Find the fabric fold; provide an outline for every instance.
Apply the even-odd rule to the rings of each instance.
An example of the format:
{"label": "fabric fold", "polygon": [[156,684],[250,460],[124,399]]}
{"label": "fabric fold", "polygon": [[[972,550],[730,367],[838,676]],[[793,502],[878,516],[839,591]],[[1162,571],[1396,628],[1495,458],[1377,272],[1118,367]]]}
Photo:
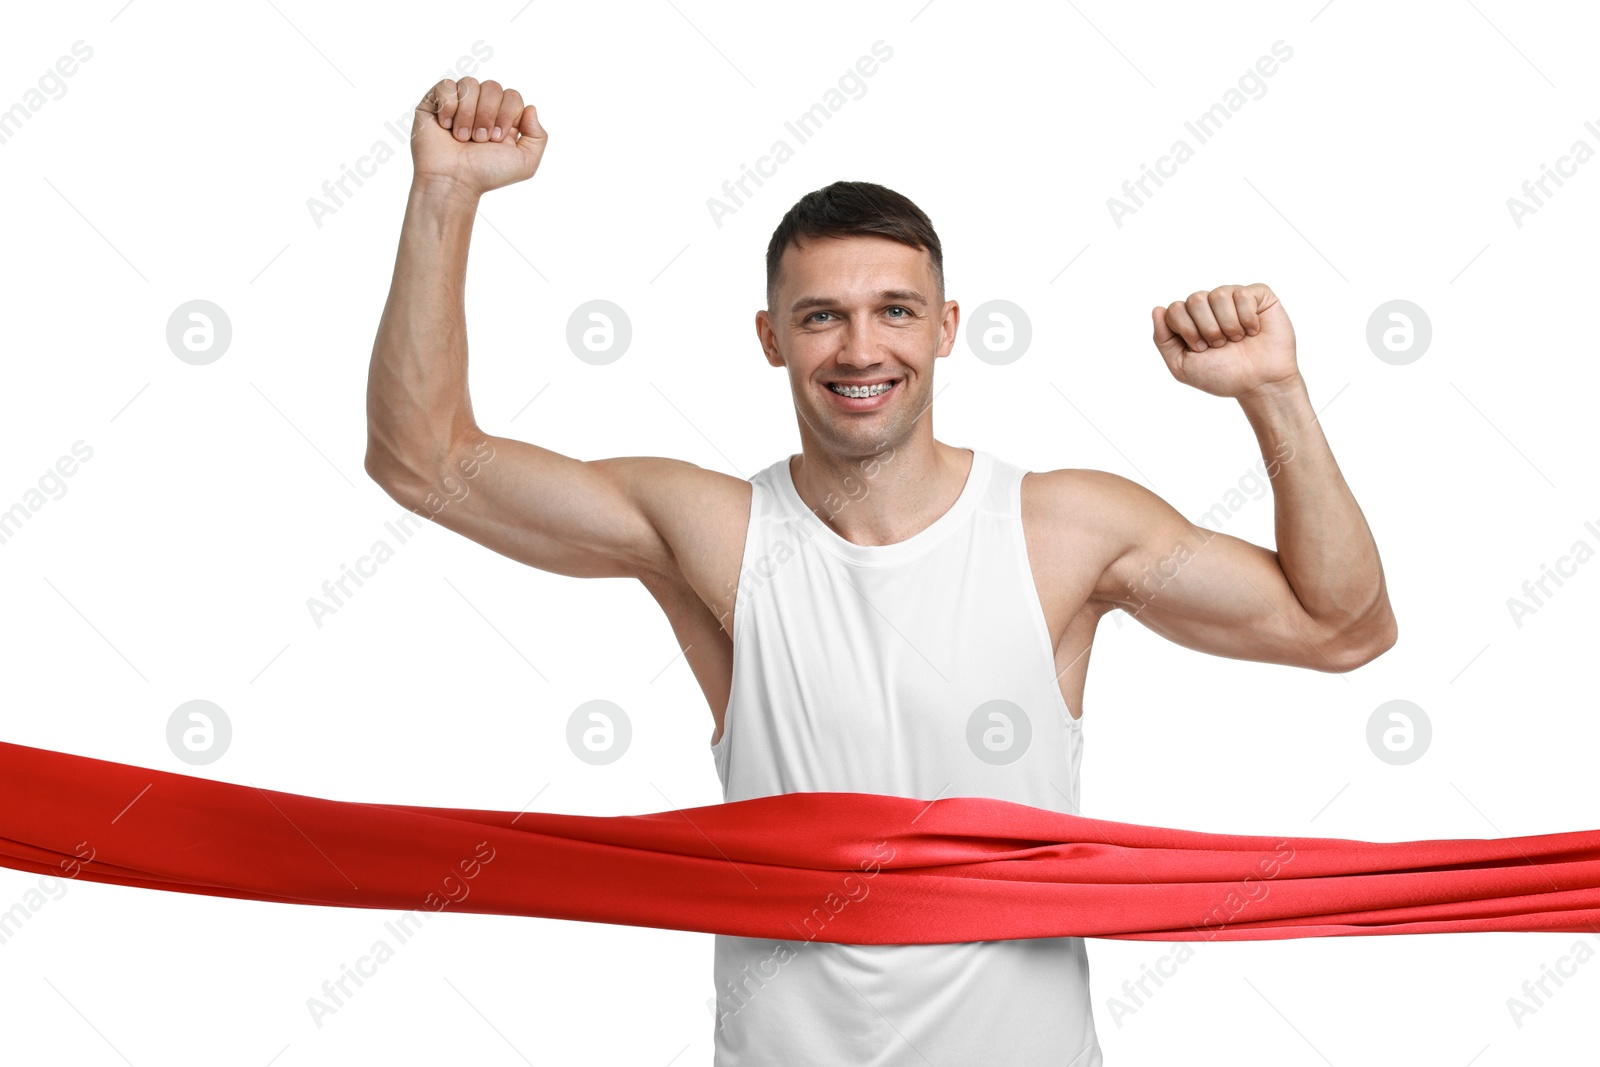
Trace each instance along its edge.
{"label": "fabric fold", "polygon": [[303,905],[507,914],[767,938],[861,944],[907,944],[1066,936],[1178,941],[1516,930],[1600,933],[1600,829],[1493,839],[1444,839],[1392,842],[1211,833],[1086,818],[988,798],[950,797],[934,800],[856,793],[797,793],[635,816],[604,817],[340,801],[228,783],[0,741],[0,865],[26,872],[152,889]]}

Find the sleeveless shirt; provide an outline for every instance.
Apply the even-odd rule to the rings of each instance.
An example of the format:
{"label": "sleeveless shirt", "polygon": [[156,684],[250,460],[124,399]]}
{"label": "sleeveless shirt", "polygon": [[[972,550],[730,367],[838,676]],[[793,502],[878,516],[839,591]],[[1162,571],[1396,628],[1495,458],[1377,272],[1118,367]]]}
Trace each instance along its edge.
{"label": "sleeveless shirt", "polygon": [[[788,456],[756,474],[734,609],[732,686],[721,735],[711,748],[726,802],[798,791],[844,791],[916,797],[986,796],[1078,815],[1082,728],[1060,693],[1047,624],[1030,569],[1021,519],[1021,469],[979,449],[974,452],[967,480],[954,505],[918,534],[885,546],[860,546],[842,537],[805,505],[794,485]],[[715,1067],[766,1065],[885,1067],[1003,1063],[1013,1067],[1100,1067],[1083,938],[1069,937],[919,945],[854,945],[811,940],[842,907],[871,908],[871,856],[842,876],[840,890],[795,919],[796,937],[783,941],[714,935]],[[820,508],[835,515],[852,503],[836,496]]]}

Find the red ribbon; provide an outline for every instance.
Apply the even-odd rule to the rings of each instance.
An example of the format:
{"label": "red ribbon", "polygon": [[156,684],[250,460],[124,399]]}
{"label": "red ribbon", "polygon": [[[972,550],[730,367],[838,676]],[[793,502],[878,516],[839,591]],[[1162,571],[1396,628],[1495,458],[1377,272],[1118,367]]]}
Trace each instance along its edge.
{"label": "red ribbon", "polygon": [[1205,833],[1086,818],[988,798],[919,799],[856,793],[796,793],[638,816],[600,817],[337,801],[234,784],[0,742],[0,865],[31,873],[174,891],[300,904],[512,914],[769,938],[864,944],[950,942],[1062,936],[1177,941],[1514,930],[1600,933],[1600,830],[1494,839],[1449,839],[1391,842]]}

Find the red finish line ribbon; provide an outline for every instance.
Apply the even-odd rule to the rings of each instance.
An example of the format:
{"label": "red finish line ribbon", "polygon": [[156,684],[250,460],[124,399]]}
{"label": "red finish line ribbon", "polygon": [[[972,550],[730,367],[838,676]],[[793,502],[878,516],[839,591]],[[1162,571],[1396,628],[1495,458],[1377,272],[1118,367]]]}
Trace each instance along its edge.
{"label": "red finish line ribbon", "polygon": [[174,891],[296,904],[508,914],[780,939],[869,944],[927,943],[1063,936],[1179,941],[1484,931],[1600,932],[1600,830],[1504,838],[1389,842],[1207,833],[1085,818],[994,799],[954,797],[931,801],[875,794],[796,793],[638,816],[605,817],[344,802],[245,786],[0,742],[0,865],[31,873]]}

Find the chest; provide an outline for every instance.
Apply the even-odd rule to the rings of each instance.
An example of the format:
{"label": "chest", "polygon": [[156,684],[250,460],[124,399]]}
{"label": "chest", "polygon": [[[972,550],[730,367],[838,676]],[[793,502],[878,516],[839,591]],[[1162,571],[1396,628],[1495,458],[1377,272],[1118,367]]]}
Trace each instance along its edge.
{"label": "chest", "polygon": [[1062,697],[1055,685],[1054,643],[1021,541],[1002,525],[974,522],[917,557],[888,566],[855,566],[820,549],[797,553],[759,582],[741,585],[734,626],[734,665],[749,686],[809,710],[805,729],[826,732],[843,725],[834,719],[849,716],[853,734],[864,741],[900,736],[922,728],[947,733],[953,718],[962,721],[981,703],[1004,699],[1054,713]]}

